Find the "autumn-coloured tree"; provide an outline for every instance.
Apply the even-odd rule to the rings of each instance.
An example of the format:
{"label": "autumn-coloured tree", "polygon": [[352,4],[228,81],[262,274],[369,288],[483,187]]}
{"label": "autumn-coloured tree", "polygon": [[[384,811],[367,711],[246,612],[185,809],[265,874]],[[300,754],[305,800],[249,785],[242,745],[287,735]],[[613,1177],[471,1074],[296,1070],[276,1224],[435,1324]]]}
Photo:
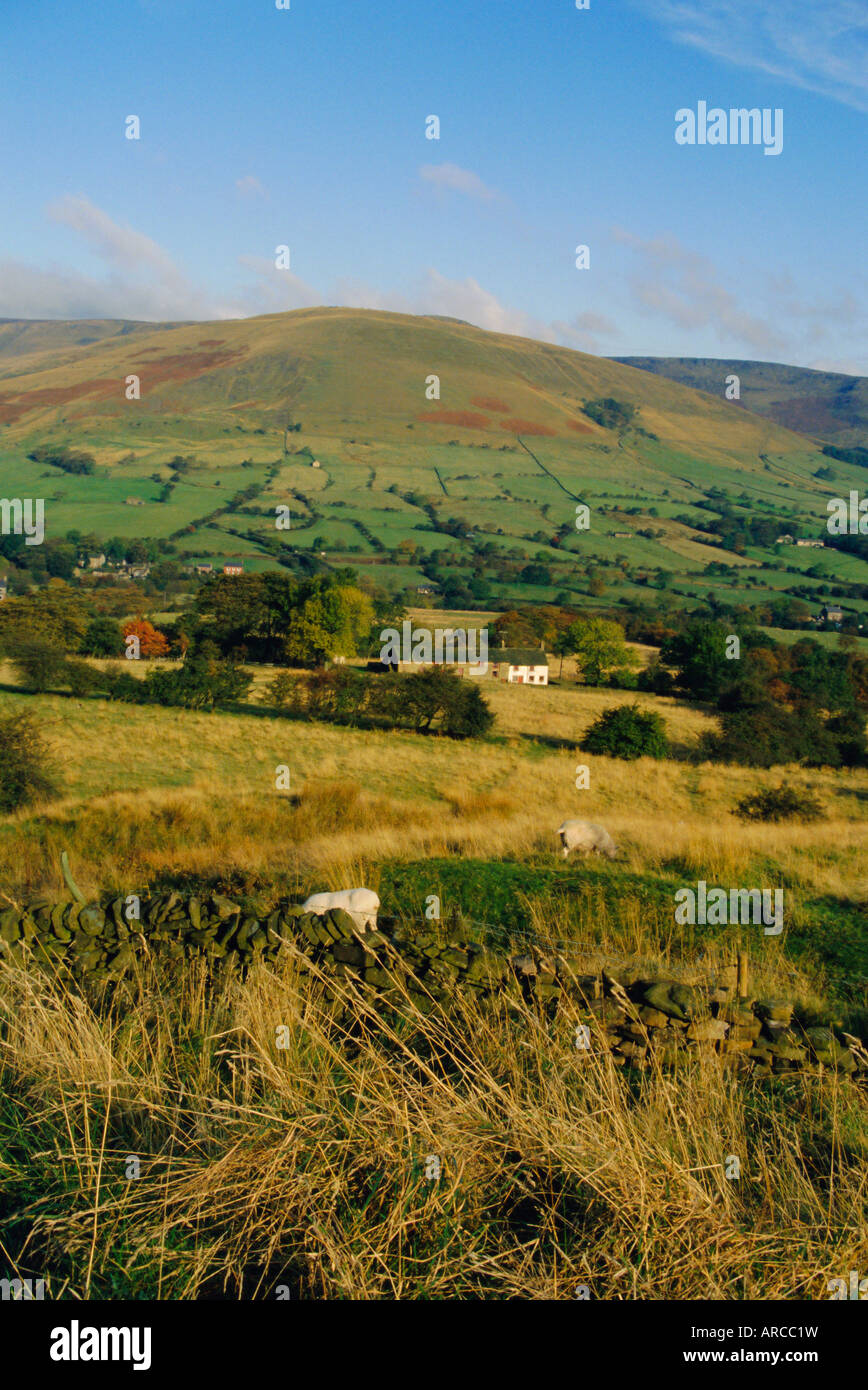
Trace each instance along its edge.
{"label": "autumn-coloured tree", "polygon": [[165,634],[154,627],[148,620],[139,617],[124,624],[123,633],[125,639],[131,635],[136,636],[139,641],[139,653],[142,658],[162,657],[169,654],[169,644]]}

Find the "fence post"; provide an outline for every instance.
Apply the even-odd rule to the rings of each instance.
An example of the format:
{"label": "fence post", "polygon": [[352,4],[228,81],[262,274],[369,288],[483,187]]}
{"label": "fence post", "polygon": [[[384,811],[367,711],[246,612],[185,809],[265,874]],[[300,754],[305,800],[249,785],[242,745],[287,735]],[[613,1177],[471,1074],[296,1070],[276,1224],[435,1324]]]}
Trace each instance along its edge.
{"label": "fence post", "polygon": [[737,958],[738,980],[738,995],[741,1000],[748,998],[748,954],[747,950],[739,949]]}

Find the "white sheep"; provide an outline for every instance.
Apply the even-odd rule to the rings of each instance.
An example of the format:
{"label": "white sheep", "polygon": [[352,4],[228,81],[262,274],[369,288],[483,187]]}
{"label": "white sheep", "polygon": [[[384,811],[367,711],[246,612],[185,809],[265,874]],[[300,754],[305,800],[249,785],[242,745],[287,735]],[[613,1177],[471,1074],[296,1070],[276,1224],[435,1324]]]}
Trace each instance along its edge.
{"label": "white sheep", "polygon": [[562,823],[557,832],[560,837],[563,848],[563,855],[566,859],[571,849],[585,854],[594,853],[614,859],[618,853],[617,847],[608,832],[600,825],[579,819],[568,819]]}
{"label": "white sheep", "polygon": [[322,915],[334,908],[343,909],[353,918],[357,926],[363,931],[367,928],[376,929],[377,921],[377,913],[380,907],[380,901],[376,893],[364,887],[333,892],[322,892],[311,895],[302,905],[302,911]]}

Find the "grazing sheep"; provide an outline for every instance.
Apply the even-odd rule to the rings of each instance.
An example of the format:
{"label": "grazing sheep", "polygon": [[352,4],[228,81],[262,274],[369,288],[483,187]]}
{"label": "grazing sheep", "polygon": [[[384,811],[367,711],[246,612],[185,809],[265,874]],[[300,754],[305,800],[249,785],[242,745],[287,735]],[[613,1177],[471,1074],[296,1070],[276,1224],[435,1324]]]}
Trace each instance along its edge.
{"label": "grazing sheep", "polygon": [[302,911],[323,915],[330,910],[336,908],[343,909],[353,918],[359,928],[364,931],[368,927],[376,929],[378,912],[380,901],[376,893],[363,887],[341,891],[316,893],[308,898],[302,905]]}
{"label": "grazing sheep", "polygon": [[608,832],[600,825],[577,819],[568,819],[562,823],[557,832],[560,837],[565,859],[571,850],[577,850],[581,853],[596,853],[614,859],[618,853],[617,847]]}

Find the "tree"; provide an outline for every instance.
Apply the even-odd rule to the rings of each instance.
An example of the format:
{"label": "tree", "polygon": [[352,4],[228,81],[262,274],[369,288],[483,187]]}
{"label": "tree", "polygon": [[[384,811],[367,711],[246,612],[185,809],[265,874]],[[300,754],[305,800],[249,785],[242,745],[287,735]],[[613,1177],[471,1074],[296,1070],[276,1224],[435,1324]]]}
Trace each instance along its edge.
{"label": "tree", "polygon": [[537,585],[547,585],[551,583],[551,572],[547,566],[537,563],[532,563],[527,565],[520,571],[519,578],[522,583]]}
{"label": "tree", "polygon": [[484,734],[494,724],[494,717],[478,686],[469,679],[464,680],[443,666],[434,665],[407,676],[388,678],[375,690],[371,706],[374,713],[384,714],[398,723],[408,722],[419,732],[436,732],[460,739]]}
{"label": "tree", "polygon": [[7,814],[19,808],[56,795],[58,789],[54,774],[48,770],[52,764],[52,753],[45,741],[39,724],[29,712],[22,712],[0,718],[0,812]]}
{"label": "tree", "polygon": [[138,690],[130,696],[146,703],[210,710],[240,701],[248,690],[253,677],[234,662],[221,660],[218,649],[210,641],[204,641],[188,653],[181,669],[169,671],[156,669],[150,672],[144,682],[137,682]]}
{"label": "tree", "polygon": [[592,618],[585,620],[579,620],[568,628],[570,649],[580,666],[585,683],[593,685],[600,684],[606,671],[615,667],[629,669],[639,665],[639,659],[634,649],[626,645],[624,630],[620,624],[601,618]]}
{"label": "tree", "polygon": [[140,617],[124,624],[123,635],[125,639],[131,635],[138,638],[140,656],[146,658],[163,657],[169,655],[169,644],[165,634],[154,627],[149,621]]}
{"label": "tree", "polygon": [[108,617],[96,616],[90,620],[79,649],[82,655],[101,657],[121,656],[123,647],[121,631],[117,623]]}
{"label": "tree", "polygon": [[726,656],[728,631],[721,623],[700,619],[690,621],[685,629],[664,642],[661,648],[661,661],[678,669],[678,684],[697,699],[716,699],[731,673],[731,668]]}
{"label": "tree", "polygon": [[16,632],[27,638],[38,637],[51,642],[60,650],[77,651],[88,624],[89,617],[83,596],[59,578],[53,578],[43,589],[19,598],[9,598],[0,605],[0,637]]}
{"label": "tree", "polygon": [[560,656],[559,679],[562,677],[563,669],[563,663],[566,656],[572,655],[574,636],[570,628],[566,628],[557,634],[552,645],[552,649],[555,655]]}
{"label": "tree", "polygon": [[587,730],[579,746],[590,753],[632,760],[645,755],[661,760],[668,755],[668,742],[664,721],[656,712],[642,710],[638,704],[610,708],[602,713]]}
{"label": "tree", "polygon": [[624,429],[632,423],[636,412],[636,407],[631,404],[608,397],[593,400],[585,403],[583,410],[586,415],[604,428],[613,429]]}
{"label": "tree", "polygon": [[25,687],[35,693],[43,693],[62,684],[64,668],[66,663],[65,653],[56,645],[39,635],[29,639],[22,639],[5,643],[5,648]]}

